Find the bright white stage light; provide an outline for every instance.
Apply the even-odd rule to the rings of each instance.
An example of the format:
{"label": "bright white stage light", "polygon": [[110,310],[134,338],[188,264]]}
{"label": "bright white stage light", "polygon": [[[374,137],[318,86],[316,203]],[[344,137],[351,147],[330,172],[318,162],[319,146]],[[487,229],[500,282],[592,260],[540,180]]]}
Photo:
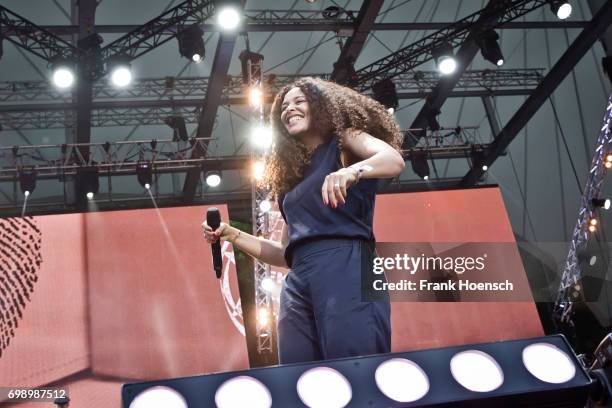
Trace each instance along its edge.
{"label": "bright white stage light", "polygon": [[529,372],[537,378],[544,382],[556,384],[564,383],[573,379],[576,373],[576,367],[568,355],[553,344],[545,343],[536,343],[528,346],[523,350],[522,357],[523,363]]}
{"label": "bright white stage light", "polygon": [[215,187],[219,185],[221,181],[221,178],[219,174],[214,172],[212,172],[206,175],[206,182],[209,187]]}
{"label": "bright white stage light", "polygon": [[196,53],[194,53],[192,57],[192,61],[196,63],[198,63],[202,61],[202,56],[200,54]]}
{"label": "bright white stage light", "polygon": [[484,352],[476,350],[467,350],[454,355],[450,363],[451,372],[455,380],[466,389],[477,392],[489,392],[494,390],[501,386],[504,380],[503,372],[501,368],[494,358]]}
{"label": "bright white stage light", "polygon": [[606,210],[610,209],[611,204],[611,200],[609,199],[605,199],[604,205],[604,209]]}
{"label": "bright white stage light", "polygon": [[376,370],[375,375],[376,384],[383,394],[392,399],[399,402],[411,402],[419,400],[429,392],[430,384],[427,375],[417,364],[412,361],[401,358],[393,358],[380,364]]}
{"label": "bright white stage light", "polygon": [[252,106],[257,107],[261,106],[263,102],[263,93],[260,87],[254,87],[250,89],[249,94],[249,101]]}
{"label": "bright white stage light", "polygon": [[260,408],[268,408],[272,406],[272,399],[271,394],[267,387],[260,381],[250,376],[238,376],[224,382],[218,389],[215,394],[215,403],[218,408],[241,408],[245,407]]}
{"label": "bright white stage light", "polygon": [[149,183],[145,183],[145,189],[149,190],[150,188],[150,184]]}
{"label": "bright white stage light", "polygon": [[256,146],[264,149],[270,147],[272,143],[273,139],[273,134],[271,129],[267,126],[258,125],[253,128],[251,132],[251,142]]}
{"label": "bright white stage light", "polygon": [[239,13],[237,9],[232,7],[226,7],[221,9],[218,14],[217,21],[221,28],[225,30],[232,30],[236,28],[240,23],[241,18]]}
{"label": "bright white stage light", "polygon": [[114,85],[118,87],[124,87],[130,84],[132,80],[132,75],[131,71],[129,67],[124,65],[120,65],[112,69],[111,80]]}
{"label": "bright white stage light", "polygon": [[442,56],[439,60],[438,65],[438,69],[441,74],[446,75],[452,74],[455,70],[456,70],[457,66],[456,60],[452,57],[448,56]]}
{"label": "bright white stage light", "polygon": [[565,4],[560,5],[557,11],[557,17],[561,20],[567,19],[571,15],[572,11],[572,7],[570,3],[568,2],[563,3]]}
{"label": "bright white stage light", "polygon": [[503,66],[504,62],[504,61],[505,60],[500,58],[497,62],[496,65],[499,66]]}
{"label": "bright white stage light", "polygon": [[26,190],[24,193],[25,197],[28,197],[30,194],[30,192]]}
{"label": "bright white stage light", "polygon": [[268,200],[262,200],[260,204],[260,210],[264,213],[269,212],[272,207],[272,205],[270,201]]}
{"label": "bright white stage light", "polygon": [[483,165],[482,168],[483,171],[487,171],[488,170],[488,166],[487,165]]}
{"label": "bright white stage light", "polygon": [[258,310],[257,315],[257,319],[260,326],[264,327],[268,325],[270,319],[269,312],[269,310],[265,307],[263,307]]}
{"label": "bright white stage light", "polygon": [[342,408],[348,405],[352,398],[352,389],[350,383],[341,373],[334,369],[327,367],[317,367],[309,370],[302,374],[298,380],[297,385],[297,392],[302,402],[310,408]]}
{"label": "bright white stage light", "polygon": [[260,180],[262,179],[264,175],[265,167],[264,163],[261,161],[256,161],[253,165],[253,176],[255,180]]}
{"label": "bright white stage light", "polygon": [[395,111],[393,107],[389,107],[387,110],[389,114],[392,114],[390,115],[394,114],[394,110]]}
{"label": "bright white stage light", "polygon": [[64,66],[60,66],[53,70],[52,80],[55,86],[59,88],[64,89],[71,87],[73,85],[75,77],[74,75],[74,71],[68,67]]}
{"label": "bright white stage light", "polygon": [[274,286],[274,281],[269,277],[265,277],[261,282],[261,286],[264,291],[268,292],[272,290]]}
{"label": "bright white stage light", "polygon": [[172,388],[163,386],[155,386],[145,390],[136,396],[129,406],[129,408],[188,408],[188,404],[182,395]]}
{"label": "bright white stage light", "polygon": [[86,197],[90,200],[92,200],[94,196],[94,193],[92,192],[88,192],[86,195]]}
{"label": "bright white stage light", "polygon": [[422,178],[427,181],[428,179],[429,181],[429,176],[427,175]]}

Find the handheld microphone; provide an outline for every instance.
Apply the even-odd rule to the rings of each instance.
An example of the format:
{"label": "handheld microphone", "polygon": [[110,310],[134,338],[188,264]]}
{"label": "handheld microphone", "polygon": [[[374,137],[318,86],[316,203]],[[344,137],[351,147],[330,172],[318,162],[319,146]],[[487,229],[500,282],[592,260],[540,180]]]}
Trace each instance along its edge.
{"label": "handheld microphone", "polygon": [[[220,240],[217,241],[211,244],[213,261],[213,265],[217,278],[220,279],[222,270],[222,262],[221,247]],[[214,230],[220,227],[221,219],[219,208],[212,207],[207,210],[206,220],[208,225]]]}

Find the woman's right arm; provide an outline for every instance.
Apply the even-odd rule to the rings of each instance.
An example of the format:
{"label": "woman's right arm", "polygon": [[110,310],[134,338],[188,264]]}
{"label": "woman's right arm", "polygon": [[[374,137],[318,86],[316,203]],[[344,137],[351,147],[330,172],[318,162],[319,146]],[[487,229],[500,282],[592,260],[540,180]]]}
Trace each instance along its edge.
{"label": "woman's right arm", "polygon": [[253,257],[258,259],[265,263],[276,266],[284,267],[288,267],[284,258],[284,252],[288,242],[288,234],[286,224],[283,225],[281,242],[275,241],[254,236],[229,225],[223,222],[215,232],[205,221],[202,225],[204,232],[205,239],[210,243],[216,242],[217,239],[226,240],[230,242],[237,248]]}

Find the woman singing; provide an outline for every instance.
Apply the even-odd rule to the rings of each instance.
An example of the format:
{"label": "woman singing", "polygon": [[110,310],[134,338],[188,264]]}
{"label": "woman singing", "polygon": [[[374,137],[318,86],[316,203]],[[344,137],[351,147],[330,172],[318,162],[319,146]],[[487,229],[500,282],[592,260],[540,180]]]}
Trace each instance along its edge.
{"label": "woman singing", "polygon": [[291,268],[282,286],[278,324],[278,346],[280,364],[390,352],[390,307],[388,295],[383,301],[361,302],[361,259],[372,259],[374,238],[372,224],[377,179],[397,176],[404,169],[404,161],[397,149],[401,144],[401,135],[397,123],[381,104],[346,87],[319,79],[305,77],[282,89],[275,98],[271,111],[271,122],[277,137],[266,165],[265,183],[277,197],[280,210],[285,221],[280,242],[254,237],[224,223],[214,232],[205,222],[203,227],[206,240],[211,243],[219,239],[228,240],[236,247],[268,264]]}

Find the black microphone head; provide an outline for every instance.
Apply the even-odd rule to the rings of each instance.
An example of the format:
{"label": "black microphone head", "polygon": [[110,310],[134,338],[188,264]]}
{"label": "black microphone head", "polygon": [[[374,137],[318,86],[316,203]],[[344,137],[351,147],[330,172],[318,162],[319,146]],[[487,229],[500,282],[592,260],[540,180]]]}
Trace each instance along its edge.
{"label": "black microphone head", "polygon": [[214,207],[210,207],[212,208],[208,208],[206,218],[207,223],[213,230],[218,228],[220,225],[221,221],[221,217],[219,209]]}

